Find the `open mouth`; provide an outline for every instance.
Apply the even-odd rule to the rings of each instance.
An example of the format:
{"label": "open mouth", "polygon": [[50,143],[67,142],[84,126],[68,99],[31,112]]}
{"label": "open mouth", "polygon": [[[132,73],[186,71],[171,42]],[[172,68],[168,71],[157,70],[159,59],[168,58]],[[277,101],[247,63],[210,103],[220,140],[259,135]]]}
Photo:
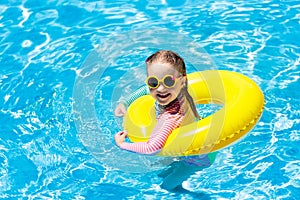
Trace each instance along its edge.
{"label": "open mouth", "polygon": [[159,99],[164,99],[170,96],[170,93],[165,93],[167,94],[157,94],[157,97],[161,98]]}

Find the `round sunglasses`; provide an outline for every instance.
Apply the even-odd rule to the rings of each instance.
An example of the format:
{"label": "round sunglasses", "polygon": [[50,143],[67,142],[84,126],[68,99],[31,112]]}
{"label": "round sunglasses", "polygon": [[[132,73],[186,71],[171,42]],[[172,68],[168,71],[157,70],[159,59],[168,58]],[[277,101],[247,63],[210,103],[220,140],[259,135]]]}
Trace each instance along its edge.
{"label": "round sunglasses", "polygon": [[146,85],[147,84],[149,88],[154,89],[159,87],[160,83],[162,83],[166,88],[170,88],[174,87],[176,83],[178,78],[181,78],[179,77],[177,78],[172,75],[166,75],[161,79],[159,79],[155,76],[151,76],[147,77],[146,81]]}

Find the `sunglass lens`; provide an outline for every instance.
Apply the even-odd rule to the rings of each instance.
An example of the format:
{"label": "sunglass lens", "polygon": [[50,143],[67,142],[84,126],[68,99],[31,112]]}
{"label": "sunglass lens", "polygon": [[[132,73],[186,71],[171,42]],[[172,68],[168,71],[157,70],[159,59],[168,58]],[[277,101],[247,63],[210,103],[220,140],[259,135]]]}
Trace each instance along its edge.
{"label": "sunglass lens", "polygon": [[171,76],[166,76],[168,77],[165,77],[164,81],[164,85],[168,87],[173,87],[175,83],[175,79]]}
{"label": "sunglass lens", "polygon": [[148,79],[148,83],[147,83],[149,87],[156,88],[158,85],[158,80],[156,78],[152,77]]}

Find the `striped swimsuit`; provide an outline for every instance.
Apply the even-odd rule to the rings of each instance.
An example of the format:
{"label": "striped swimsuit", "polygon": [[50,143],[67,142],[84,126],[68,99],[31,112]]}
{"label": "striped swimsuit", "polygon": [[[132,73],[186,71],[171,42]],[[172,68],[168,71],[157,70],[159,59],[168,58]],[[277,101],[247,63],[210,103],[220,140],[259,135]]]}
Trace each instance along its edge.
{"label": "striped swimsuit", "polygon": [[183,107],[184,97],[179,97],[181,98],[176,99],[167,106],[163,107],[159,105],[156,105],[156,110],[158,114],[157,117],[157,123],[155,127],[152,132],[152,133],[147,142],[129,143],[123,143],[119,146],[123,149],[130,151],[136,152],[142,154],[155,154],[161,151],[167,139],[174,129],[178,128],[181,124],[184,117],[184,112]]}
{"label": "striped swimsuit", "polygon": [[[172,131],[182,125],[186,113],[183,107],[185,99],[182,95],[166,106],[161,106],[156,102],[155,108],[156,108],[156,116],[157,123],[150,136],[147,142],[127,143],[125,142],[120,145],[120,148],[137,153],[151,155],[159,153],[164,146],[165,143]],[[187,156],[179,157],[179,161],[188,166],[201,167],[207,167],[212,163],[207,155],[197,155],[195,156]],[[141,96],[149,94],[148,86],[145,86],[140,88],[131,94],[129,98],[120,100],[127,108],[133,101]]]}

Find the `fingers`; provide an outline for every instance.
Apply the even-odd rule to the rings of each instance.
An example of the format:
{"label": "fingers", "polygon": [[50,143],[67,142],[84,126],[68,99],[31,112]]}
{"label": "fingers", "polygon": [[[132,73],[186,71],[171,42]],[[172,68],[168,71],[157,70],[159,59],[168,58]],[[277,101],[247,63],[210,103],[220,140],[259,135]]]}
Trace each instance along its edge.
{"label": "fingers", "polygon": [[123,131],[123,134],[121,134],[125,136],[123,137],[127,137],[128,136],[128,132],[127,131]]}
{"label": "fingers", "polygon": [[115,114],[114,112],[115,116],[120,117],[124,116],[125,113],[123,111],[119,110],[115,110]]}
{"label": "fingers", "polygon": [[124,134],[124,131],[121,131],[116,134],[119,136],[120,136]]}
{"label": "fingers", "polygon": [[119,146],[124,142],[125,138],[126,136],[127,138],[127,131],[122,131],[118,132],[115,136],[115,141],[118,146]]}
{"label": "fingers", "polygon": [[121,103],[119,103],[116,108],[114,112],[115,116],[120,117],[124,116],[126,112],[126,108],[125,105],[124,105]]}
{"label": "fingers", "polygon": [[127,131],[121,131],[117,133],[118,136],[122,136],[125,137],[129,134],[128,133]]}

